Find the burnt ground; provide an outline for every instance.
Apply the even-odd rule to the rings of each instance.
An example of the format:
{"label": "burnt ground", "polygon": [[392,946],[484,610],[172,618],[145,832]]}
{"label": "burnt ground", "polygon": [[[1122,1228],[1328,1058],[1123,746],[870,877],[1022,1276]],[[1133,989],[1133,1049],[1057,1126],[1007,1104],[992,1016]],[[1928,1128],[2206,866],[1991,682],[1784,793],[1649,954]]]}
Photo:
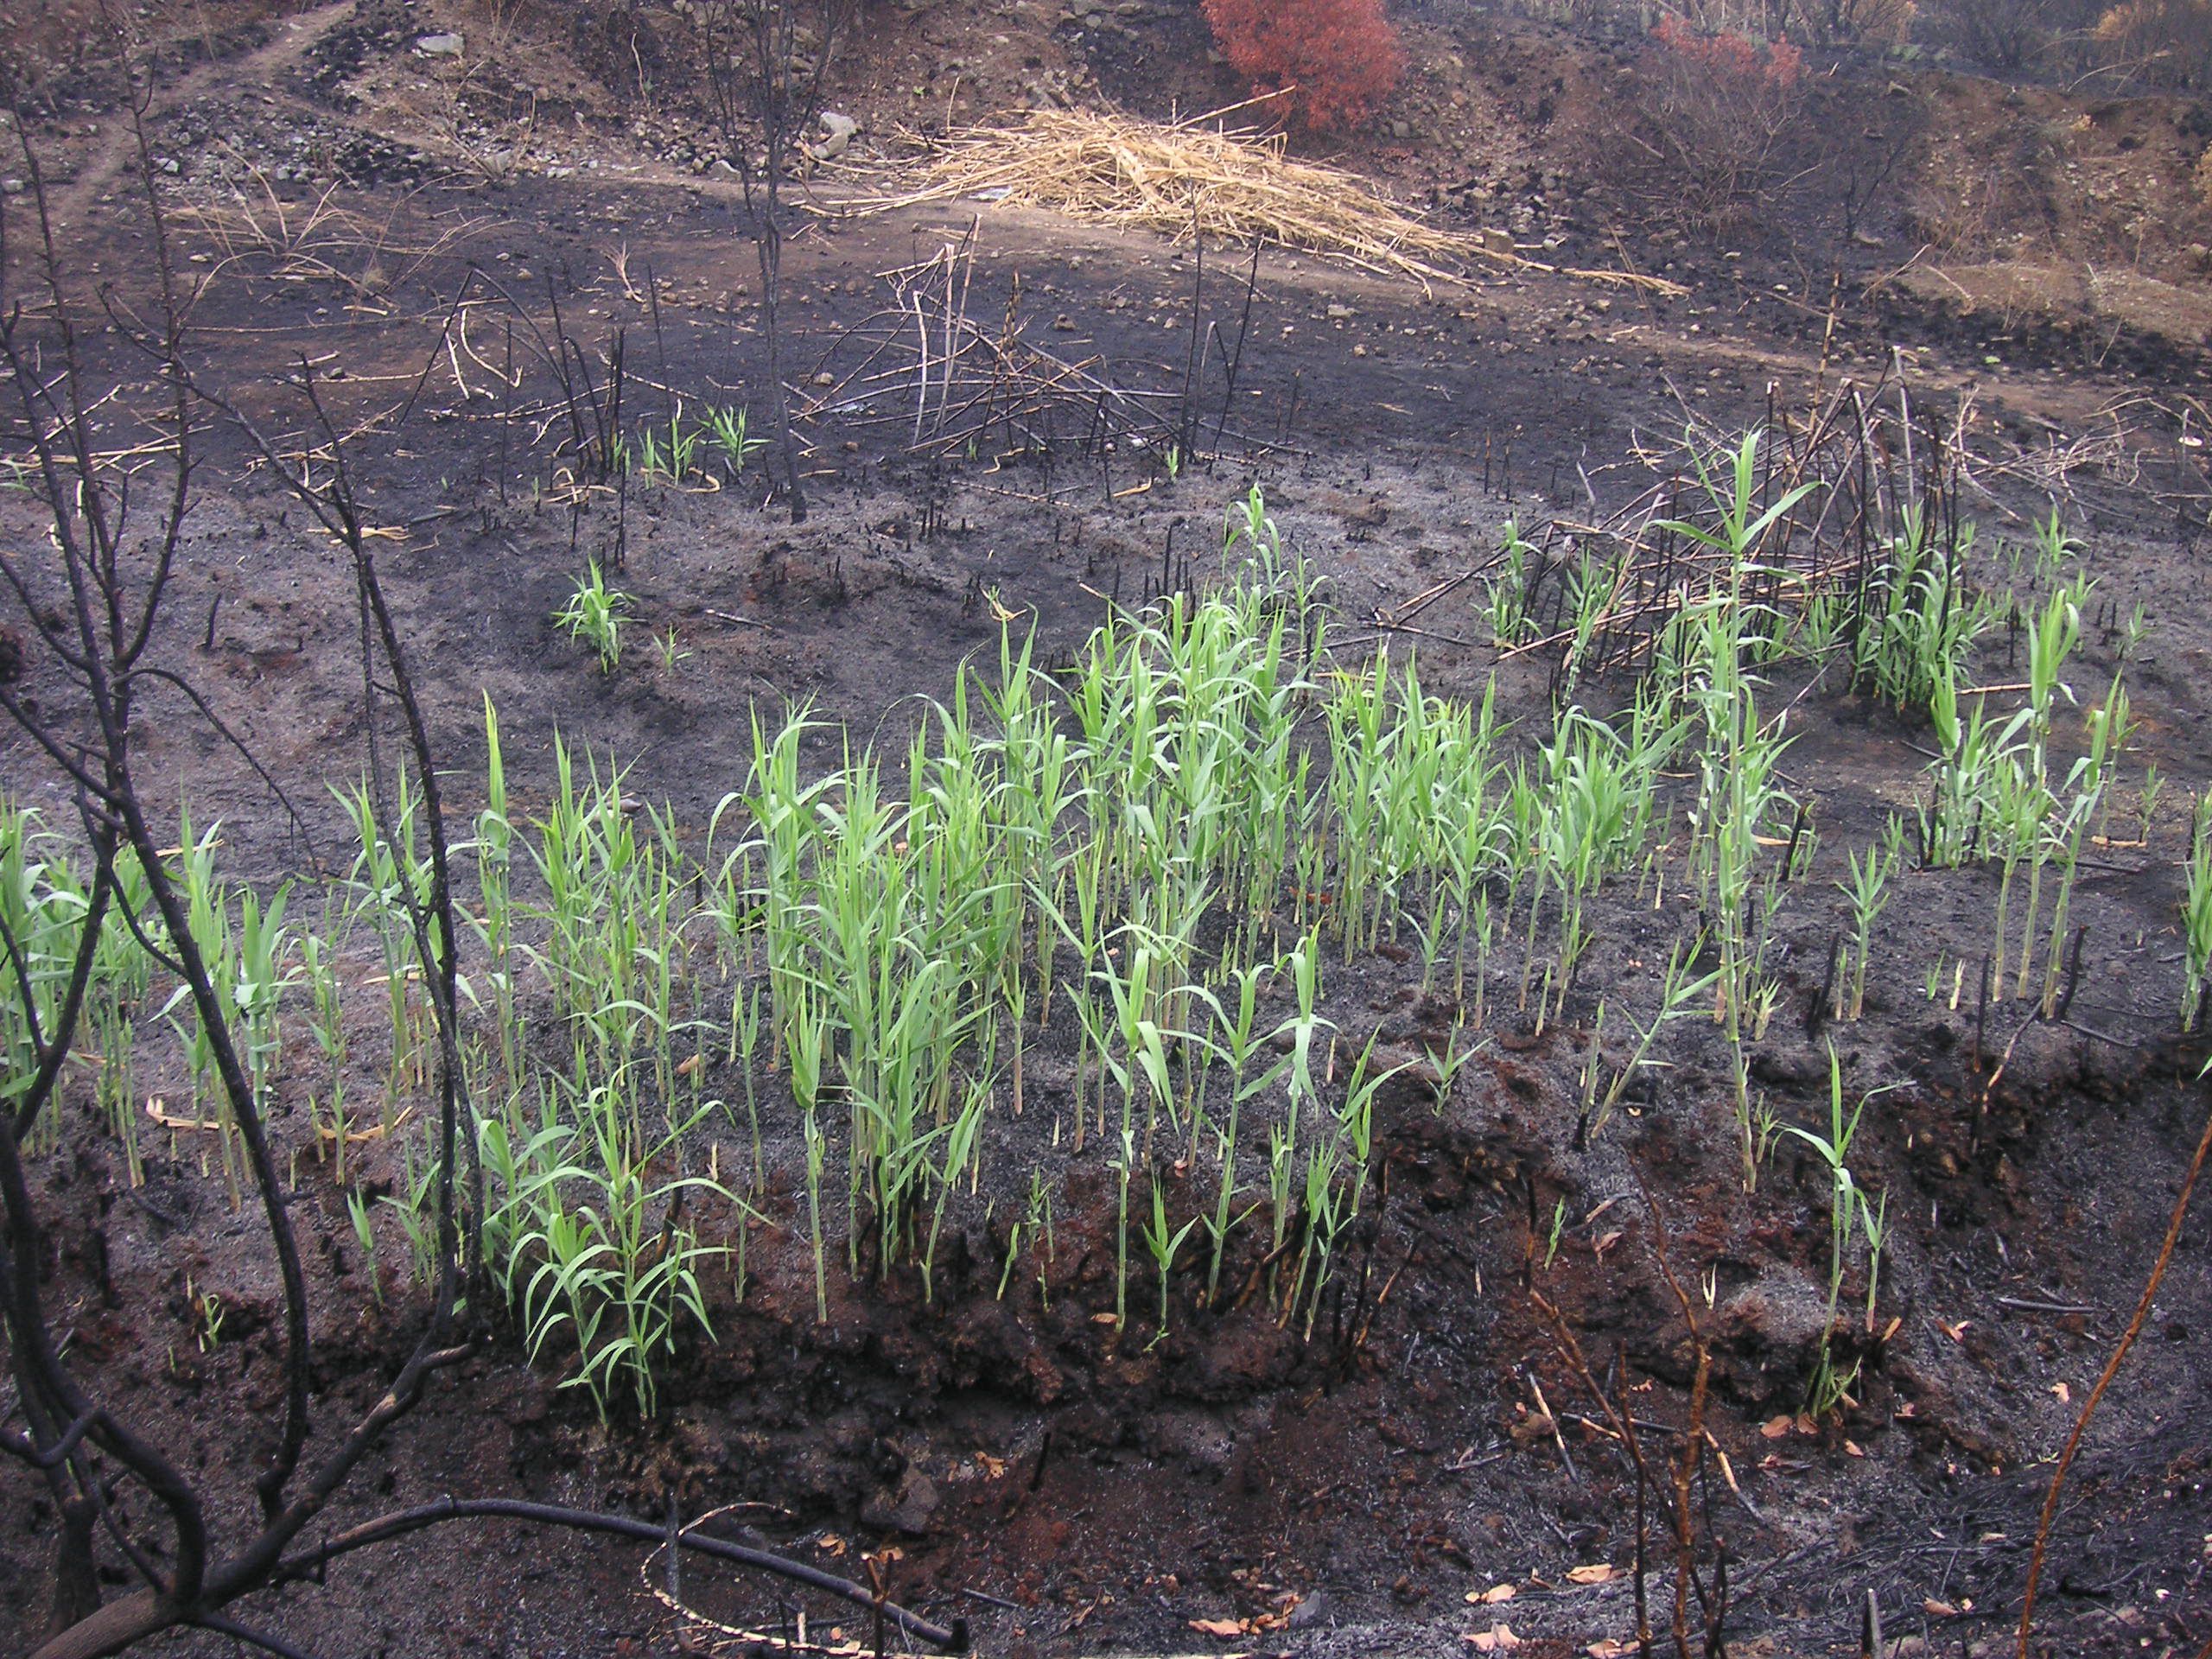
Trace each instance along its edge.
{"label": "burnt ground", "polygon": [[[1993,531],[2057,502],[2119,617],[2141,601],[2152,620],[2130,680],[2145,726],[2135,760],[2172,780],[2147,836],[2113,827],[2076,902],[2089,929],[2073,1024],[2022,1036],[2002,1083],[1985,1077],[2023,1020],[2017,1007],[1953,1009],[1923,972],[1984,949],[1993,878],[1974,872],[1908,878],[1879,932],[1869,1015],[1826,1033],[1809,1019],[1839,909],[1827,884],[1887,810],[1915,798],[1921,735],[1847,699],[1810,693],[1789,766],[1824,838],[1814,874],[1781,924],[1789,996],[1758,1076],[1785,1119],[1823,1111],[1833,1036],[1855,1087],[1902,1084],[1863,1142],[1861,1179],[1891,1195],[1897,1235],[1856,1403],[1836,1420],[1796,1420],[1819,1312],[1826,1218],[1817,1173],[1783,1153],[1747,1198],[1716,1053],[1686,1061],[1609,1141],[1570,1146],[1590,1008],[1538,1038],[1500,1016],[1501,1037],[1442,1109],[1408,1089],[1378,1129],[1377,1214],[1344,1277],[1346,1297],[1309,1341],[1255,1305],[1177,1309],[1169,1337],[1117,1344],[1093,1319],[1112,1282],[1107,1192],[1074,1189],[1044,1284],[996,1291],[1000,1235],[955,1240],[933,1300],[918,1285],[844,1287],[817,1327],[787,1179],[754,1233],[742,1303],[719,1306],[667,1381],[663,1414],[603,1427],[581,1395],[524,1364],[511,1332],[433,1391],[334,1511],[333,1522],[448,1492],[532,1496],[659,1517],[731,1506],[760,1535],[853,1572],[861,1551],[893,1544],[893,1592],[969,1621],[989,1654],[1198,1650],[1408,1655],[1508,1624],[1532,1655],[1628,1636],[1633,1483],[1522,1282],[1532,1212],[1567,1224],[1540,1283],[1650,1433],[1679,1432],[1692,1364],[1663,1259],[1703,1298],[1714,1362],[1713,1447],[1728,1459],[1707,1507],[1730,1558],[1729,1651],[1853,1652],[1873,1591],[1902,1651],[2005,1652],[2050,1459],[2131,1311],[2204,1110],[2198,1053],[2175,1042],[2176,801],[2212,779],[2212,620],[2200,449],[2180,443],[2205,360],[2184,339],[2069,321],[2029,324],[1916,300],[1900,285],[1830,315],[1788,248],[1658,245],[1685,297],[1518,275],[1425,294],[1300,255],[1267,253],[1251,300],[1249,343],[1217,456],[1169,477],[1125,444],[1076,485],[1033,465],[916,456],[902,406],[827,410],[805,425],[813,514],[798,527],[740,486],[562,489],[563,416],[542,366],[501,395],[510,318],[600,349],[618,329],[636,417],[687,404],[760,404],[765,357],[742,194],[670,149],[642,118],[634,130],[587,53],[518,38],[501,63],[540,94],[524,165],[404,48],[434,16],[378,3],[243,22],[212,54],[181,55],[153,135],[201,366],[274,435],[296,431],[299,401],[281,386],[304,354],[333,408],[360,416],[411,404],[353,450],[460,812],[480,800],[480,706],[496,703],[518,808],[549,789],[556,729],[630,768],[626,787],[699,830],[741,777],[752,712],[805,699],[856,731],[891,735],[969,652],[996,648],[994,604],[1033,616],[1048,658],[1192,562],[1202,575],[1222,510],[1256,479],[1288,537],[1326,579],[1344,632],[1482,561],[1507,518],[1582,518],[1633,493],[1651,450],[1903,365],[1913,396],[1972,417],[1983,487],[1972,504]],[[222,824],[233,874],[273,876],[337,857],[342,828],[326,793],[364,764],[350,577],[336,553],[213,422],[168,659],[202,690],[301,805],[311,847],[226,747],[181,706],[149,716],[155,788]],[[273,1303],[252,1233],[188,1147],[149,1143],[148,1185],[133,1190],[87,1106],[43,1178],[73,1354],[100,1385],[214,1471],[239,1524],[275,1386]],[[2212,1633],[2204,1355],[2212,1232],[2195,1216],[2143,1338],[2107,1398],[2056,1533],[2041,1624],[2046,1651],[2195,1653]],[[1102,357],[1118,385],[1180,391],[1197,282],[1189,251],[977,202],[810,222],[786,264],[795,379],[838,378],[889,291],[879,276],[972,236],[971,315],[998,315],[1064,359]],[[319,1654],[601,1654],[677,1651],[636,1551],[487,1526],[353,1559],[326,1585],[262,1599],[260,1623]],[[368,1296],[340,1188],[309,1154],[296,1165],[295,1209],[313,1262],[319,1387],[332,1421],[380,1392],[417,1311],[385,1263],[387,1297]],[[136,159],[95,78],[40,128],[73,280],[143,296]],[[995,63],[987,37],[965,48],[1010,102],[1037,79],[1145,100],[1187,18],[1123,28],[1075,54],[1064,29],[1019,35],[1041,65]],[[1449,1028],[1395,947],[1331,970],[1330,995],[1345,1027],[1414,1052]],[[36,1632],[54,1518],[20,1475],[0,1484],[0,1628],[12,1645]],[[1478,690],[1496,665],[1510,714],[1540,721],[1544,678],[1533,663],[1497,663],[1468,601],[1426,613],[1423,668],[1446,689]],[[642,636],[611,677],[558,636],[550,615],[588,556],[618,566]],[[1642,893],[1618,894],[1592,985],[1650,980]],[[873,59],[880,98],[925,85],[942,7]],[[756,1587],[686,1573],[685,1599],[734,1623],[789,1616]],[[1198,304],[1230,327],[1245,304],[1242,263],[1211,257]],[[17,739],[0,748],[10,786],[59,817],[64,804]],[[473,266],[472,357],[433,349]],[[213,1287],[232,1311],[211,1351],[194,1341],[190,1295]],[[2093,628],[2082,676],[2098,686],[2116,663],[2119,628]],[[0,491],[0,534],[38,535],[33,502]],[[1069,1054],[1039,1052],[1036,1098],[1065,1095]],[[1604,239],[1564,228],[1555,253],[1595,264]]]}

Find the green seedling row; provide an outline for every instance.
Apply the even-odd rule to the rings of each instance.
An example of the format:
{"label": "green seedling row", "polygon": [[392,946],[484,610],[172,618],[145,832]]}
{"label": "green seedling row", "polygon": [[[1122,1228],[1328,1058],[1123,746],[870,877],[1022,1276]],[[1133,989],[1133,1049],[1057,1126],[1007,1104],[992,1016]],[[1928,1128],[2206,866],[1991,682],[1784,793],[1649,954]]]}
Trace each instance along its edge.
{"label": "green seedling row", "polygon": [[[1813,897],[1818,836],[1789,772],[1790,699],[1769,682],[1791,659],[1929,720],[1922,806],[1834,860],[1843,904],[1829,1017],[1864,1013],[1885,906],[1922,871],[1980,866],[1994,888],[1993,983],[2050,1010],[2057,995],[2083,839],[2107,812],[2131,721],[2121,683],[2068,721],[2085,584],[2057,581],[2063,538],[2048,531],[2019,701],[1971,686],[1967,657],[2000,602],[1973,587],[1970,538],[1940,548],[1916,525],[1889,553],[1880,604],[1822,594],[1777,613],[1759,551],[1798,494],[1754,512],[1755,441],[1707,461],[1705,509],[1673,527],[1718,555],[1616,707],[1572,677],[1541,730],[1509,727],[1495,680],[1472,701],[1436,695],[1411,652],[1338,651],[1325,592],[1285,547],[1256,488],[1225,517],[1217,580],[1137,614],[1116,610],[1058,673],[1011,629],[897,741],[866,744],[803,707],[752,715],[748,761],[704,825],[630,798],[620,767],[559,742],[539,809],[511,801],[500,725],[487,704],[483,806],[454,851],[469,924],[460,1058],[475,1111],[481,1261],[531,1352],[608,1411],[654,1412],[670,1358],[745,1288],[764,1243],[803,1268],[818,1319],[871,1283],[938,1299],[951,1265],[982,1259],[982,1284],[1052,1296],[1078,1178],[1110,1205],[1113,1332],[1159,1343],[1178,1322],[1243,1305],[1311,1335],[1343,1281],[1346,1243],[1373,1196],[1393,1099],[1444,1113],[1495,1024],[1580,1025],[1578,1153],[1690,1042],[1724,1055],[1747,1191],[1784,1132],[1823,1158],[1834,1223],[1832,1327],[1851,1257],[1863,1262],[1870,1318],[1886,1212],[1853,1181],[1840,1070],[1826,1127],[1783,1124],[1752,1088],[1749,1058],[1781,1004],[1776,918]],[[383,1245],[420,1278],[437,1258],[426,1209],[437,1173],[416,1109],[435,1083],[437,1048],[413,925],[431,883],[420,791],[404,776],[383,814],[365,785],[340,794],[358,851],[346,877],[313,904],[296,884],[264,894],[219,876],[218,829],[183,825],[171,859],[257,1093],[302,1098],[383,1300]],[[86,1009],[99,1104],[137,1170],[149,1132],[238,1185],[238,1154],[194,1013],[126,924],[111,906]],[[0,1001],[0,1059],[20,1090],[90,904],[62,837],[13,805],[0,810],[0,904],[11,988]],[[1423,1055],[1390,1050],[1332,1005],[1325,979],[1381,952],[1418,964],[1421,995],[1449,1008],[1450,1034]],[[2195,1021],[2212,970],[2212,810],[2198,807],[2184,867],[2183,1020]],[[1586,987],[1603,932],[1632,911],[1659,953],[1642,981]],[[625,602],[594,571],[563,620],[615,671]],[[1527,547],[1513,531],[1480,607],[1503,640],[1520,636]],[[149,1121],[141,1102],[158,1076],[176,1097]],[[365,1160],[386,1175],[377,1202],[359,1185]],[[1825,1404],[1850,1383],[1823,1364]]]}

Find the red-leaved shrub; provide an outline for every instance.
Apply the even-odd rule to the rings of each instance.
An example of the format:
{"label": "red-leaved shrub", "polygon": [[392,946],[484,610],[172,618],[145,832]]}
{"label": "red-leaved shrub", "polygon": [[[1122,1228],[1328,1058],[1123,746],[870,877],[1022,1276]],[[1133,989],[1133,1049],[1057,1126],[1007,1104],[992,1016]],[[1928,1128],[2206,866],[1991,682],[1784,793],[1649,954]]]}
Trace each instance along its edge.
{"label": "red-leaved shrub", "polygon": [[1732,32],[1700,33],[1679,16],[1669,13],[1652,30],[1652,39],[1676,60],[1680,69],[1698,79],[1721,81],[1731,87],[1786,93],[1795,87],[1802,73],[1802,58],[1796,48],[1779,40],[1763,48],[1745,35]]}
{"label": "red-leaved shrub", "polygon": [[1670,12],[1653,29],[1633,110],[1624,111],[1634,140],[1621,160],[1632,169],[1639,154],[1655,164],[1643,169],[1645,193],[1665,216],[1719,230],[1750,212],[1777,183],[1783,156],[1802,128],[1807,108],[1803,58],[1796,48],[1783,41],[1761,42],[1733,31],[1703,32]]}
{"label": "red-leaved shrub", "polygon": [[1404,54],[1379,0],[1204,0],[1203,10],[1217,42],[1233,68],[1262,92],[1294,87],[1274,105],[1314,130],[1339,130],[1355,126],[1395,86],[1405,68]]}

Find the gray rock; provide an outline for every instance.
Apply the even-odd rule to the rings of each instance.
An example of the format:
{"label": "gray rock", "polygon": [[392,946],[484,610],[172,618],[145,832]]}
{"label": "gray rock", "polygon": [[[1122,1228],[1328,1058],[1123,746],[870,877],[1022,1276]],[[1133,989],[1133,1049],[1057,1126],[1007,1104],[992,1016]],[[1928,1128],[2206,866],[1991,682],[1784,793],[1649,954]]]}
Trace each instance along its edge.
{"label": "gray rock", "polygon": [[818,120],[823,137],[813,149],[817,159],[831,159],[844,154],[859,130],[859,124],[851,118],[836,111],[825,110],[819,114]]}
{"label": "gray rock", "polygon": [[863,1505],[861,1518],[865,1525],[884,1531],[893,1531],[917,1537],[925,1535],[940,1500],[937,1488],[927,1476],[910,1466],[902,1477],[895,1491],[886,1488]]}
{"label": "gray rock", "polygon": [[1729,1339],[1762,1357],[1786,1362],[1808,1357],[1827,1324],[1827,1310],[1824,1288],[1799,1268],[1777,1266],[1726,1302],[1720,1309],[1719,1325]]}
{"label": "gray rock", "polygon": [[464,36],[457,32],[427,35],[418,37],[415,43],[415,50],[421,55],[435,58],[461,56],[464,50]]}

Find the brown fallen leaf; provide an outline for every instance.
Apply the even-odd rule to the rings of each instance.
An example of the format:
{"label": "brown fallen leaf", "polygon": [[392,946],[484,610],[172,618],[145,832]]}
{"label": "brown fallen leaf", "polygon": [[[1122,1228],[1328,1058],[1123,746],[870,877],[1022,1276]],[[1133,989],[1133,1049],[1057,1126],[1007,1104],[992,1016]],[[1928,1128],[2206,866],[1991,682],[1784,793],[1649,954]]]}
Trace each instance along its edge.
{"label": "brown fallen leaf", "polygon": [[1930,1598],[1923,1600],[1923,1611],[1933,1617],[1948,1618],[1957,1616],[1960,1611],[1955,1605]]}
{"label": "brown fallen leaf", "polygon": [[2050,1391],[2062,1404],[2070,1403],[2070,1391],[2065,1382],[2062,1381],[2052,1384]]}
{"label": "brown fallen leaf", "polygon": [[1500,1623],[1493,1626],[1489,1631],[1468,1633],[1463,1636],[1463,1641],[1478,1651],[1487,1652],[1507,1651],[1522,1646],[1522,1640],[1512,1632],[1509,1625]]}
{"label": "brown fallen leaf", "polygon": [[1853,1440],[1846,1439],[1844,1442],[1844,1449],[1849,1457],[1863,1459],[1866,1455],[1864,1449]]}
{"label": "brown fallen leaf", "polygon": [[1246,1633],[1243,1622],[1236,1619],[1196,1619],[1189,1621],[1190,1627],[1203,1634],[1225,1638],[1238,1637]]}
{"label": "brown fallen leaf", "polygon": [[1955,1343],[1963,1343],[1966,1332],[1973,1321],[1961,1319],[1955,1324],[1948,1323],[1938,1318],[1936,1322],[1943,1333]]}
{"label": "brown fallen leaf", "polygon": [[1596,1585],[1610,1581],[1615,1576],[1615,1569],[1609,1564],[1598,1563],[1579,1566],[1569,1569],[1566,1576],[1568,1582],[1579,1585]]}
{"label": "brown fallen leaf", "polygon": [[1770,1440],[1778,1440],[1788,1435],[1793,1427],[1794,1420],[1789,1414],[1779,1414],[1768,1420],[1762,1424],[1759,1431],[1763,1437]]}
{"label": "brown fallen leaf", "polygon": [[1516,1593],[1516,1586],[1510,1584],[1501,1584],[1482,1590],[1471,1590],[1465,1593],[1465,1600],[1470,1604],[1493,1605],[1511,1599]]}
{"label": "brown fallen leaf", "polygon": [[1518,1408],[1519,1414],[1508,1427],[1509,1435],[1516,1445],[1524,1449],[1541,1441],[1550,1439],[1555,1433],[1554,1420],[1548,1414],[1529,1413],[1524,1405]]}
{"label": "brown fallen leaf", "polygon": [[1585,1651],[1590,1659],[1620,1659],[1635,1651],[1634,1643],[1613,1638],[1603,1638],[1588,1645]]}

